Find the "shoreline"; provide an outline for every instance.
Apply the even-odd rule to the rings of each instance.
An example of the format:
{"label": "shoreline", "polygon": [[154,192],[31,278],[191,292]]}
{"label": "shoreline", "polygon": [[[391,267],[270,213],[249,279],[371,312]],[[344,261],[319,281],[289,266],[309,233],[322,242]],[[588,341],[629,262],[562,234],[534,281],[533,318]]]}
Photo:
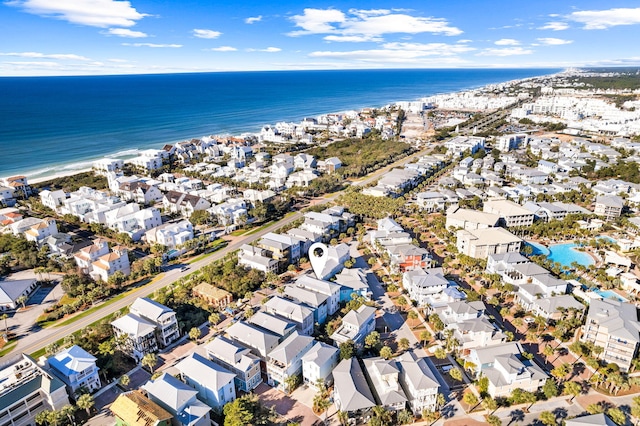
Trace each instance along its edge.
{"label": "shoreline", "polygon": [[[131,158],[132,152],[148,149],[158,149],[167,144],[174,144],[192,138],[188,138],[167,142],[153,142],[146,146],[138,146],[116,151],[112,154],[106,154],[100,157],[79,159],[78,161],[64,164],[49,165],[37,170],[22,172],[17,172],[8,176],[17,175],[23,175],[27,177],[28,181],[36,184],[56,179],[58,178],[71,176],[91,171],[92,167],[83,167],[76,169],[64,170],[64,168],[71,168],[76,165],[81,166],[85,166],[102,158],[115,158],[128,157],[123,159],[125,162]],[[397,99],[386,104],[380,107],[372,106],[364,106],[359,109],[370,108],[380,108],[404,102],[415,102],[433,96],[459,94],[469,91],[486,89],[495,85],[511,85],[529,80],[557,75],[567,71],[565,69],[551,74],[543,74],[535,76],[492,83],[476,86],[472,86],[454,91],[437,93],[416,97],[411,100],[401,100]],[[311,116],[342,113],[351,109],[343,109],[343,110],[321,113],[317,113]],[[242,132],[240,135],[249,133],[255,135],[255,132]],[[51,169],[53,173],[47,174],[47,169]],[[199,137],[215,136],[212,134]],[[218,134],[222,136],[228,135],[224,133]],[[239,136],[234,134],[229,134],[229,136]],[[60,170],[55,171],[56,168]]]}

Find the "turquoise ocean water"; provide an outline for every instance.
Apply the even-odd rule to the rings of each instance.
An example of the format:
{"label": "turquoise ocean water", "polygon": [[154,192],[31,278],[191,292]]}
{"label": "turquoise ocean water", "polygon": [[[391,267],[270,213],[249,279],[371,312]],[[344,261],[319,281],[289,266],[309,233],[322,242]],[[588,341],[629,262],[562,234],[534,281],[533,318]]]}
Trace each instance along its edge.
{"label": "turquoise ocean water", "polygon": [[421,97],[479,87],[489,84],[554,73],[561,70],[555,69],[458,69],[454,70],[363,70],[329,71],[239,72],[183,74],[70,77],[0,77],[0,177],[23,172],[34,178],[89,167],[92,160],[106,156],[135,155],[135,150],[212,134],[239,134],[245,132],[258,132],[261,126],[279,121],[298,121],[307,116],[367,107],[379,107],[396,101],[417,99]]}

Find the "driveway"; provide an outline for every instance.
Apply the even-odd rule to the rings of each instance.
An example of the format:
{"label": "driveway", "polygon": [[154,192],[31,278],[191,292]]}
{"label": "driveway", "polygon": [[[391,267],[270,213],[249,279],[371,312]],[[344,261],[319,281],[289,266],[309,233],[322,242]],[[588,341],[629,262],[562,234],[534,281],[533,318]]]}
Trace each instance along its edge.
{"label": "driveway", "polygon": [[321,419],[313,413],[312,409],[293,398],[271,387],[262,382],[254,391],[264,405],[269,407],[273,407],[277,413],[289,422],[294,422],[298,423],[302,426],[310,426],[323,424]]}

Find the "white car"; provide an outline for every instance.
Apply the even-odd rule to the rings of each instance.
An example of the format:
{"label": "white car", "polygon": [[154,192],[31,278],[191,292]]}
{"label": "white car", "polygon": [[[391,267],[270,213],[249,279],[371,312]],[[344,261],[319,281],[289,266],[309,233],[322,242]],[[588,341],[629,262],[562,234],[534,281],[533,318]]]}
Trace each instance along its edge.
{"label": "white car", "polygon": [[526,317],[525,319],[524,317],[524,322],[528,324],[534,323],[535,321],[533,317]]}

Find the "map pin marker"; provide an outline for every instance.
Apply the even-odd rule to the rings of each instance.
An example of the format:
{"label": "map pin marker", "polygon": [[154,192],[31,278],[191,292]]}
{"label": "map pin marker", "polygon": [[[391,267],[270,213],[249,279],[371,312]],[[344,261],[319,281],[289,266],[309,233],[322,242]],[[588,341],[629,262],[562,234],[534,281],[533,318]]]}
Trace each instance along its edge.
{"label": "map pin marker", "polygon": [[310,246],[309,251],[309,259],[313,270],[318,280],[319,279],[323,279],[322,273],[326,265],[328,257],[328,248],[325,244],[321,243],[315,243]]}

